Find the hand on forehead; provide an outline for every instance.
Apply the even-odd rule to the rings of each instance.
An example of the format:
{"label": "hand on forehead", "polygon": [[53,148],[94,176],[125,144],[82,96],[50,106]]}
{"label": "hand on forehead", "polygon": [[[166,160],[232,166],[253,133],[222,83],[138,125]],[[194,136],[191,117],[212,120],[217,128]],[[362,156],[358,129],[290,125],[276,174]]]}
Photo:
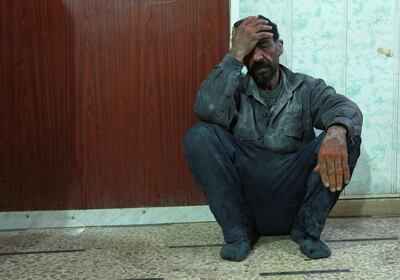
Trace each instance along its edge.
{"label": "hand on forehead", "polygon": [[230,53],[240,61],[253,50],[257,43],[260,41],[273,38],[275,33],[271,32],[273,28],[269,21],[264,18],[256,17],[257,16],[252,16],[243,19],[235,23],[232,32],[232,47]]}
{"label": "hand on forehead", "polygon": [[243,25],[250,25],[263,24],[268,25],[269,23],[268,19],[263,16],[259,15],[257,16],[251,16],[247,17],[235,22],[233,26],[233,28],[238,28],[243,22]]}

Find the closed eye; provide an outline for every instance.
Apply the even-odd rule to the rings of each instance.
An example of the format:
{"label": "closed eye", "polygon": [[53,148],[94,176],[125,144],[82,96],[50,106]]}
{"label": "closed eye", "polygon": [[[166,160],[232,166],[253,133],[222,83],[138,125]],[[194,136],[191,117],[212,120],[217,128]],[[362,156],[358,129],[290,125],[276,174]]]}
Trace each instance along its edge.
{"label": "closed eye", "polygon": [[268,41],[264,40],[262,40],[258,42],[257,45],[258,48],[267,48],[271,46],[271,45]]}

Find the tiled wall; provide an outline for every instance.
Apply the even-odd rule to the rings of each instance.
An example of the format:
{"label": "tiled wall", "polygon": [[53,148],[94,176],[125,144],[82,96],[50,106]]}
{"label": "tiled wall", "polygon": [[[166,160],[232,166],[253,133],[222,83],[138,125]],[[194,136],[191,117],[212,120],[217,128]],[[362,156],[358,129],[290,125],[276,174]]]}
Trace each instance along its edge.
{"label": "tiled wall", "polygon": [[231,21],[251,15],[262,14],[277,23],[284,43],[284,54],[281,58],[282,63],[297,72],[301,72],[323,79],[340,93],[349,97],[359,105],[364,115],[362,152],[351,183],[346,190],[345,196],[365,195],[370,196],[400,196],[400,163],[400,137],[398,133],[399,128],[400,84],[400,0],[387,0],[381,1],[363,0],[231,0]]}

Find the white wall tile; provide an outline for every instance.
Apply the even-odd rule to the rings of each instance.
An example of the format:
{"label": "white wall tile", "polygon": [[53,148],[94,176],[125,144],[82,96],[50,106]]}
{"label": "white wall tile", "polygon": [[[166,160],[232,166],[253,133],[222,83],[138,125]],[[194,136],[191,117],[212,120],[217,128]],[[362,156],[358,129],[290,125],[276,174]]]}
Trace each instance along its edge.
{"label": "white wall tile", "polygon": [[[357,0],[305,0],[267,1],[239,0],[239,17],[262,14],[277,23],[281,36],[284,41],[285,53],[280,61],[294,71],[301,72],[323,79],[340,93],[345,94],[359,105],[364,114],[363,139],[361,155],[350,186],[346,190],[346,195],[381,194],[400,193],[400,172],[400,167],[398,163],[400,145],[398,132],[399,122],[400,39],[400,0],[371,1]],[[378,51],[379,48],[387,52],[391,51],[393,55],[386,55]]]}

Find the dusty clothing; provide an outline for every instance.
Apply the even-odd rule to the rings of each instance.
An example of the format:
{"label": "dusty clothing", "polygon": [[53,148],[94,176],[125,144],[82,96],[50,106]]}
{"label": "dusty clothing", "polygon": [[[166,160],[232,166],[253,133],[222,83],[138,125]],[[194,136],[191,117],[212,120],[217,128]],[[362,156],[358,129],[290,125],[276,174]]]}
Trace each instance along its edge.
{"label": "dusty clothing", "polygon": [[[319,238],[329,213],[339,197],[340,192],[331,192],[322,185],[320,175],[313,170],[317,162],[317,155],[324,133],[296,153],[280,154],[274,153],[238,139],[217,125],[203,122],[198,122],[187,133],[184,140],[185,154],[191,170],[196,181],[208,200],[210,209],[214,215],[222,230],[227,243],[246,238],[250,240],[259,235],[271,235],[288,234],[291,229],[297,229],[316,239]],[[349,168],[352,173],[360,153],[361,138],[356,135],[353,142],[347,142]]]}
{"label": "dusty clothing", "polygon": [[314,128],[325,130],[333,124],[340,124],[346,127],[350,139],[361,135],[362,114],[357,105],[346,97],[336,93],[332,87],[326,85],[323,80],[314,78],[304,74],[294,73],[280,64],[280,69],[284,74],[282,78],[286,79],[283,83],[284,91],[279,96],[274,106],[269,110],[259,92],[256,84],[251,76],[242,74],[241,71],[244,65],[231,56],[227,55],[202,83],[197,97],[194,109],[197,116],[204,121],[218,124],[229,129],[237,138],[274,152],[285,153],[298,151],[315,139]]}
{"label": "dusty clothing", "polygon": [[208,76],[201,86],[195,104],[195,112],[202,122],[195,124],[187,133],[184,141],[185,155],[195,179],[207,198],[211,210],[221,227],[227,243],[243,239],[249,240],[258,235],[287,234],[293,229],[299,230],[318,241],[328,215],[339,196],[341,191],[331,192],[321,182],[320,174],[313,170],[317,164],[317,155],[325,133],[316,138],[314,128],[325,130],[334,123],[347,127],[347,147],[349,168],[352,173],[360,154],[362,115],[356,104],[326,85],[324,81],[302,74],[294,73],[280,64],[281,77],[276,101],[271,102],[270,110],[252,77],[241,73],[244,64],[227,55],[222,61]]}

